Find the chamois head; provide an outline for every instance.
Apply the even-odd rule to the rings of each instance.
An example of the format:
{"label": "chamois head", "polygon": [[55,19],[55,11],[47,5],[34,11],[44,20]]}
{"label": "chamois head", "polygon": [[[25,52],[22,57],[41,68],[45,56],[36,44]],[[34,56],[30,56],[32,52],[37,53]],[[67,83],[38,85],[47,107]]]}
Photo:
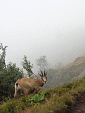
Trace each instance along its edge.
{"label": "chamois head", "polygon": [[42,74],[38,74],[40,75],[43,82],[46,83],[47,79],[46,74],[47,76],[47,71],[46,73],[44,69],[44,74],[40,69],[41,73]]}

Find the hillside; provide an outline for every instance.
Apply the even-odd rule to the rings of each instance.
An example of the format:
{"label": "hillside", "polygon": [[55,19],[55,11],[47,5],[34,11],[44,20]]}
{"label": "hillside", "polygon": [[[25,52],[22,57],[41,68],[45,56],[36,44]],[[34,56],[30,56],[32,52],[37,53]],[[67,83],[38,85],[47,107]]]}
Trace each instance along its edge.
{"label": "hillside", "polygon": [[[72,109],[72,112],[70,113],[73,113],[73,109],[74,110],[76,109],[76,105],[78,105],[80,100],[80,104],[81,102],[83,99],[83,102],[85,103],[84,97],[83,94],[85,95],[85,78],[83,78],[83,79],[69,83],[70,84],[65,84],[62,86],[58,86],[58,87],[46,90],[45,93],[41,92],[38,92],[40,93],[33,95],[35,94],[30,95],[27,97],[22,97],[18,99],[14,100],[15,99],[10,100],[12,99],[6,100],[8,101],[1,102],[0,109],[0,113],[21,113],[19,112],[24,113],[52,113],[50,112],[55,113],[69,113]],[[82,100],[81,101],[81,97],[83,97],[83,98]],[[83,103],[82,103],[85,109],[85,107]],[[82,113],[81,111],[80,113]]]}
{"label": "hillside", "polygon": [[80,56],[82,57],[79,57],[75,59],[74,60],[74,61],[60,68],[56,69],[50,69],[48,72],[48,77],[47,75],[48,79],[47,83],[44,87],[45,89],[52,88],[54,88],[56,86],[60,86],[64,84],[65,83],[69,83],[73,81],[77,80],[83,77],[85,77],[85,70],[84,72],[85,68],[85,56]]}
{"label": "hillside", "polygon": [[[33,94],[27,96],[29,97],[20,97],[20,98],[15,100],[13,99],[6,100],[0,103],[0,113],[35,113],[76,113],[84,113],[85,111],[85,78],[82,78],[83,77],[85,76],[84,72],[85,66],[85,57],[83,56],[75,59],[74,62],[71,63],[61,68],[54,70],[49,70],[48,73],[48,82],[45,86],[44,88],[49,88],[45,91],[44,92],[42,91],[38,92],[38,94]],[[48,87],[56,87],[54,88],[50,88]],[[82,79],[80,79],[81,77]]]}

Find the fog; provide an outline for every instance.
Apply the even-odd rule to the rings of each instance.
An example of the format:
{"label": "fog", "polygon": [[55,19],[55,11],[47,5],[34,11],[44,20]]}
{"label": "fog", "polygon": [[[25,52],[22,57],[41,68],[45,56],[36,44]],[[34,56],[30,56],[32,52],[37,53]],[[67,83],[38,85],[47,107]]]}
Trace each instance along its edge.
{"label": "fog", "polygon": [[49,63],[51,67],[53,67],[59,62],[65,63],[72,60],[77,57],[83,54],[84,54],[85,50],[85,0],[75,0],[77,1],[71,0],[42,0],[44,1],[36,0],[30,0],[32,1],[26,0],[13,0],[15,1],[7,0],[1,0],[0,3],[0,18],[1,16],[0,23],[0,43],[4,44],[3,45],[3,46],[7,46],[6,61],[7,65],[10,62],[15,63],[18,67],[22,68],[21,64],[22,58],[25,56],[23,55],[27,56],[28,60],[29,61],[34,65],[33,70],[35,74],[38,70],[38,68],[36,65],[36,59],[37,59],[41,56],[46,56]]}

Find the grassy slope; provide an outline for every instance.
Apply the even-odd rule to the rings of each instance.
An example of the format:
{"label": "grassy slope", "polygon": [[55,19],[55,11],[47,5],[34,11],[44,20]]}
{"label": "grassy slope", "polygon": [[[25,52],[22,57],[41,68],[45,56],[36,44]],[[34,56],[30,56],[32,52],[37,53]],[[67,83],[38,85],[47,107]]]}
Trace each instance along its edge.
{"label": "grassy slope", "polygon": [[82,78],[84,79],[78,81],[63,85],[64,86],[56,87],[57,88],[47,90],[46,93],[47,94],[51,95],[51,96],[48,100],[48,101],[43,104],[42,103],[38,105],[33,106],[30,110],[31,110],[31,113],[37,113],[37,112],[41,113],[45,113],[56,112],[54,111],[59,112],[63,112],[63,113],[69,110],[71,106],[73,106],[75,103],[75,94],[79,96],[81,93],[85,91],[85,78]]}
{"label": "grassy slope", "polygon": [[[61,113],[59,112],[63,113],[70,110],[70,107],[74,105],[76,101],[75,95],[80,96],[82,92],[85,92],[85,78],[83,78],[83,79],[68,83],[69,84],[65,84],[62,86],[58,86],[58,87],[46,90],[45,93],[44,100],[39,102],[33,102],[32,104],[28,98],[32,98],[34,94],[30,95],[27,97],[22,97],[16,100],[11,100],[11,99],[5,102],[2,102],[0,108],[0,113],[21,113],[19,112],[24,113],[51,113],[49,112],[57,113],[55,112]],[[70,63],[67,67],[70,67],[68,68],[66,69],[67,72],[67,69],[69,69],[69,71],[68,72],[71,73],[71,77],[72,75],[74,76],[72,72],[74,72],[74,68],[77,74],[79,74],[84,69],[85,63],[85,58],[83,57],[77,59],[72,63]],[[62,73],[66,74],[65,73],[65,69],[64,71],[62,68]],[[79,64],[80,65],[75,65],[75,64]],[[80,64],[78,63],[83,62]],[[40,93],[37,94],[40,95]]]}
{"label": "grassy slope", "polygon": [[[48,113],[57,111],[60,112],[64,111],[63,112],[63,113],[69,110],[71,106],[73,106],[75,103],[75,94],[78,95],[79,95],[83,92],[85,91],[85,78],[82,79],[68,84],[62,85],[64,86],[59,86],[55,88],[47,90],[45,93],[45,100],[42,101],[37,103],[32,103],[32,105],[28,99],[28,97],[22,97],[16,100],[8,100],[7,102],[3,102],[1,106],[0,107],[0,113],[14,113],[12,112],[16,113],[14,112],[18,113],[22,112],[23,113],[23,112],[32,113]],[[30,95],[29,98],[30,98],[34,95]]]}

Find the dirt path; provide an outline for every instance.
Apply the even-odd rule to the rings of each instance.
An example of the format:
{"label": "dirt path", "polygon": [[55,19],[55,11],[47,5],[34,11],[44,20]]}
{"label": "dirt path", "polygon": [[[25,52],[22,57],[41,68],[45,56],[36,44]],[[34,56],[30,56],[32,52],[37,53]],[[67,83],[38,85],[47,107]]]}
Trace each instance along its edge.
{"label": "dirt path", "polygon": [[80,97],[77,97],[75,94],[75,96],[77,100],[74,106],[72,107],[70,112],[68,113],[85,113],[85,92],[83,92]]}

